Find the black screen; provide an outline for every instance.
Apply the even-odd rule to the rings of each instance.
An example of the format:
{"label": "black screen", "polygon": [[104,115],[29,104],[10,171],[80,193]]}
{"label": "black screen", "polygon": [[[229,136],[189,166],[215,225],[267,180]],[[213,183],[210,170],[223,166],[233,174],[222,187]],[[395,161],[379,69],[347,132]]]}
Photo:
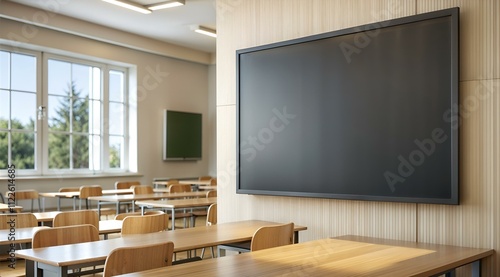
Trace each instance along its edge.
{"label": "black screen", "polygon": [[163,156],[164,160],[198,160],[202,158],[202,115],[198,113],[181,112],[177,111],[165,110],[164,119],[164,147]]}
{"label": "black screen", "polygon": [[409,202],[458,204],[458,137],[456,108],[458,101],[458,8],[446,10],[367,25],[299,39],[237,51],[238,121],[238,169],[237,193]]}

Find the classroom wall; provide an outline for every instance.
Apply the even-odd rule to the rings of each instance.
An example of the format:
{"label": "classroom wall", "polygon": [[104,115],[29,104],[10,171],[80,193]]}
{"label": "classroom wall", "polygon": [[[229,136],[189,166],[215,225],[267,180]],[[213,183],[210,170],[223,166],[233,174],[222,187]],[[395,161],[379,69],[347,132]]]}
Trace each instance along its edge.
{"label": "classroom wall", "polygon": [[[34,188],[41,192],[56,191],[61,187],[65,187],[98,184],[106,188],[112,188],[116,180],[137,180],[149,185],[155,177],[193,177],[206,175],[211,171],[215,176],[215,78],[215,65],[211,64],[212,54],[183,48],[155,41],[152,49],[144,49],[148,46],[141,46],[141,51],[134,46],[141,37],[103,27],[108,37],[114,37],[116,32],[121,35],[119,45],[107,42],[87,34],[94,34],[99,27],[94,24],[39,10],[3,0],[0,21],[0,43],[14,47],[27,47],[62,54],[72,53],[84,57],[89,56],[112,60],[122,65],[130,66],[134,77],[131,83],[132,91],[138,91],[135,104],[131,104],[136,111],[136,116],[132,118],[132,124],[137,126],[137,137],[131,141],[137,147],[137,159],[131,164],[137,171],[130,175],[81,177],[62,175],[51,177],[36,178],[23,176],[18,173],[16,180],[17,190]],[[162,130],[164,109],[203,113],[203,124],[202,161],[175,161],[163,162],[162,157]],[[45,13],[49,19],[44,26],[36,25],[20,20],[39,17]],[[53,208],[56,204],[55,199],[47,199],[47,208]],[[7,180],[3,189],[0,178],[0,191],[7,191]],[[163,45],[163,53],[157,52],[158,45]],[[71,26],[78,26],[78,33],[71,29]],[[58,30],[62,26],[68,26],[68,30]],[[72,201],[65,201],[64,205],[71,206]],[[130,47],[124,46],[128,40]],[[51,23],[57,25],[56,31]]]}
{"label": "classroom wall", "polygon": [[[500,175],[499,171],[500,155],[500,96],[500,55],[497,48],[500,43],[499,1],[493,0],[405,0],[285,0],[217,0],[217,162],[219,190],[219,222],[224,222],[245,219],[258,219],[284,222],[291,221],[309,228],[299,236],[304,241],[348,234],[379,237],[384,238],[490,248],[500,251]],[[460,206],[454,206],[404,203],[374,202],[267,196],[237,195],[235,191],[236,179],[236,93],[235,50],[265,44],[416,14],[456,6],[460,6],[460,104],[462,108],[460,135]],[[486,262],[484,269],[485,276],[496,276],[500,258],[496,256]]]}

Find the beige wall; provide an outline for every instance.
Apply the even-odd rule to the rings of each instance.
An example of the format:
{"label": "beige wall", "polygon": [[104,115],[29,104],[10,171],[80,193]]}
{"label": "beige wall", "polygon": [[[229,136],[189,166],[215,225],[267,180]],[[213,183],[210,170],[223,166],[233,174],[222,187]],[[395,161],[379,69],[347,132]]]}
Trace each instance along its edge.
{"label": "beige wall", "polygon": [[[314,0],[217,0],[217,161],[219,188],[220,222],[242,219],[261,219],[285,222],[289,220],[309,228],[301,236],[302,241],[348,234],[372,236],[386,238],[490,248],[500,251],[500,176],[499,172],[500,154],[500,114],[499,110],[500,98],[500,59],[498,49],[500,42],[499,0],[436,1],[432,0]],[[464,109],[460,134],[460,183],[461,205],[455,206],[373,202],[262,196],[236,195],[235,190],[236,125],[235,50],[375,22],[459,5],[461,9],[460,56],[460,102]],[[500,263],[499,258],[495,257],[486,263],[487,276],[494,276],[495,265]]]}
{"label": "beige wall", "polygon": [[[131,88],[138,91],[137,102],[134,106],[137,110],[137,116],[131,119],[137,127],[137,138],[134,142],[137,146],[137,174],[133,176],[123,176],[80,178],[72,176],[62,175],[51,178],[27,178],[19,173],[16,181],[17,189],[35,188],[41,192],[54,191],[63,186],[79,186],[89,184],[99,184],[106,188],[112,188],[116,180],[138,180],[145,184],[150,184],[155,177],[191,177],[206,175],[210,172],[215,175],[215,69],[215,65],[209,65],[212,55],[188,49],[176,49],[180,56],[171,57],[164,54],[150,53],[155,51],[143,51],[117,45],[86,37],[86,33],[78,34],[69,34],[70,29],[61,31],[34,25],[0,16],[0,43],[14,47],[26,47],[61,54],[76,54],[82,57],[92,56],[102,59],[108,59],[130,67],[135,76]],[[162,130],[164,109],[203,113],[203,124],[202,161],[176,161],[163,162],[162,157]],[[67,26],[79,26],[79,32],[94,31],[95,25],[65,17],[60,18],[52,13],[50,19],[62,25],[67,22]],[[44,13],[30,8],[24,10],[23,18],[33,18],[34,13]],[[181,60],[189,55],[196,61],[200,57],[206,57],[206,63]],[[128,34],[126,38],[133,44],[142,38]],[[3,9],[14,4],[8,2],[2,3],[2,13],[12,11],[12,9]],[[56,202],[49,199],[47,207],[54,207]],[[24,9],[24,6],[16,5],[15,10]],[[172,45],[163,44],[166,50]],[[67,201],[64,205],[71,205],[71,201]],[[113,31],[105,28],[111,35]],[[165,51],[171,54],[176,51]]]}

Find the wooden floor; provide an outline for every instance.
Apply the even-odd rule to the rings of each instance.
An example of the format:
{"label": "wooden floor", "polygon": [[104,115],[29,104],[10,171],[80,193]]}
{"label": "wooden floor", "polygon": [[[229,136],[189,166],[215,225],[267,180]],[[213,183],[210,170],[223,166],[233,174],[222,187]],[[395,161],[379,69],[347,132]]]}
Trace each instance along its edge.
{"label": "wooden floor", "polygon": [[[14,269],[9,268],[9,261],[0,261],[0,277],[14,277],[25,276],[25,260],[19,259],[16,263],[16,268]],[[206,217],[197,217],[195,225],[198,226],[205,226]],[[177,260],[181,259],[186,258],[186,252],[181,252],[176,255]],[[177,219],[176,222],[176,228],[182,228],[183,224],[183,219]],[[211,258],[211,251],[208,247],[205,251],[205,258]],[[108,239],[112,239],[120,236],[120,234],[110,234]],[[113,219],[115,215],[108,215],[108,219]],[[86,275],[89,276],[102,276],[102,274],[97,274],[95,275]],[[102,220],[106,220],[106,216],[102,216]],[[197,255],[201,254],[198,250]]]}

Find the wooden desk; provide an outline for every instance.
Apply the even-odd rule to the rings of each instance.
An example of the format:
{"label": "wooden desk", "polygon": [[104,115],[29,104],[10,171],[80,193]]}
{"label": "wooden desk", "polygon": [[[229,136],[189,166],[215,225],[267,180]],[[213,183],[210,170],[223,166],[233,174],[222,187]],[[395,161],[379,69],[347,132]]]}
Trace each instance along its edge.
{"label": "wooden desk", "polygon": [[214,259],[208,259],[194,263],[184,264],[125,275],[120,276],[135,277],[184,276],[196,277],[219,276],[333,276],[347,277],[352,276],[362,277],[385,276],[395,277],[404,276],[436,276],[443,273],[449,273],[452,277],[454,269],[473,262],[473,276],[480,276],[480,266],[481,260],[493,254],[494,250],[407,242],[375,239],[363,237],[347,236],[331,239],[324,239],[230,256]]}
{"label": "wooden desk", "polygon": [[[135,194],[97,196],[89,197],[89,200],[98,201],[97,206],[99,217],[101,216],[100,211],[102,203],[116,203],[116,213],[119,213],[119,209],[120,203],[125,202],[130,202],[132,203],[139,200],[147,200],[170,199],[175,198],[198,197],[205,197],[207,193],[201,192],[187,192],[171,193],[165,192],[163,193],[145,194],[133,195]],[[135,212],[135,205],[132,205],[132,211]]]}
{"label": "wooden desk", "polygon": [[[76,192],[40,192],[39,194],[42,198],[42,210],[44,213],[45,209],[45,198],[49,197],[52,198],[57,198],[58,200],[57,206],[57,210],[60,211],[60,202],[62,198],[73,199],[73,210],[76,210],[76,201],[79,197],[79,191],[74,191]],[[102,194],[105,195],[113,195],[132,194],[134,190],[130,189],[111,189],[107,190],[102,190]]]}
{"label": "wooden desk", "polygon": [[176,229],[175,228],[175,209],[187,209],[204,207],[208,208],[212,204],[217,202],[217,197],[212,197],[210,198],[191,198],[187,199],[165,200],[154,200],[136,201],[135,204],[141,207],[141,211],[143,215],[145,207],[154,208],[161,208],[170,209],[171,211],[172,230]]}
{"label": "wooden desk", "polygon": [[[131,246],[135,246],[166,241],[174,241],[174,252],[185,251],[224,244],[251,240],[254,232],[259,228],[263,226],[278,224],[276,222],[272,222],[252,220],[238,222],[224,223],[211,226],[203,226],[148,234],[130,235],[119,238],[76,244],[34,249],[25,249],[16,251],[17,257],[26,259],[26,276],[33,276],[35,272],[50,271],[54,272],[59,276],[64,276],[68,268],[103,264],[106,258],[112,250],[118,247]],[[299,232],[308,229],[303,226],[295,226],[295,232],[297,237]]]}
{"label": "wooden desk", "polygon": [[40,229],[45,228],[49,228],[45,226],[39,226],[39,227],[17,228],[15,230],[15,234],[12,236],[16,239],[15,240],[9,241],[8,239],[11,235],[9,230],[0,230],[0,245],[7,245],[13,243],[31,243],[32,241],[33,234]]}
{"label": "wooden desk", "polygon": [[23,208],[22,206],[17,206],[9,207],[8,204],[0,203],[0,212],[9,212],[11,211],[11,207],[15,212],[21,212]]}

